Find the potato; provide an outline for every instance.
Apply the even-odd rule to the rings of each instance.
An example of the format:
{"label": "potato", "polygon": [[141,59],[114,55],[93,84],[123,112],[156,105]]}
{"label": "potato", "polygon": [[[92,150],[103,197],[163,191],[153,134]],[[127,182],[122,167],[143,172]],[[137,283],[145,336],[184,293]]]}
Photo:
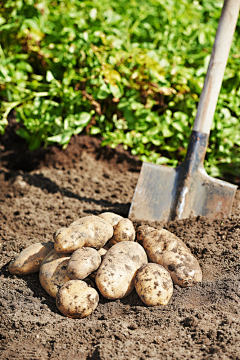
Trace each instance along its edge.
{"label": "potato", "polygon": [[98,215],[98,216],[106,220],[107,221],[113,226],[117,225],[119,222],[119,221],[123,219],[123,217],[117,214],[110,212],[105,212]]}
{"label": "potato", "polygon": [[189,287],[193,286],[202,281],[202,272],[199,264],[196,258],[192,254],[188,253],[182,254],[176,253],[172,251],[164,251],[162,257],[161,261],[163,266],[168,270],[173,280],[174,284],[178,285],[182,287]]}
{"label": "potato", "polygon": [[56,297],[56,303],[57,307],[62,314],[68,317],[73,318],[83,318],[91,314],[96,308],[98,304],[99,300],[99,296],[97,291],[93,288],[88,286],[85,281],[79,280],[70,280],[64,284],[59,290]]}
{"label": "potato", "polygon": [[67,266],[67,274],[70,279],[78,279],[82,280],[84,279],[89,275],[96,270],[97,270],[101,263],[101,257],[96,249],[86,247],[77,250],[72,254]]}
{"label": "potato", "polygon": [[164,229],[158,230],[157,229],[149,232],[147,231],[145,236],[142,236],[143,240],[142,239],[142,244],[147,254],[150,261],[162,265],[162,256],[164,251],[170,251],[180,253],[191,253],[189,249],[182,240],[181,240],[176,236],[170,232]]}
{"label": "potato", "polygon": [[53,242],[48,242],[46,243],[36,243],[26,248],[19,254],[17,258],[10,263],[8,269],[11,274],[22,275],[24,275],[34,273],[39,271],[40,267],[41,264],[43,260],[53,248]]}
{"label": "potato", "polygon": [[135,278],[135,287],[136,291],[140,298],[146,305],[150,306],[163,305],[167,305],[173,293],[173,283],[170,275],[168,271],[162,266],[158,264],[154,263],[149,263],[142,266],[137,272]]}
{"label": "potato", "polygon": [[53,234],[54,242],[54,248],[57,252],[62,253],[69,253],[73,252],[79,248],[82,248],[85,244],[86,235],[81,232],[78,225],[74,226],[72,226],[67,228],[63,227],[59,229]]}
{"label": "potato", "polygon": [[54,247],[56,251],[61,253],[72,252],[79,248],[86,247],[92,247],[98,249],[102,248],[106,243],[113,235],[113,228],[109,222],[97,216],[92,215],[78,220],[73,223],[67,228],[62,228],[56,231],[54,235]]}
{"label": "potato", "polygon": [[115,244],[122,241],[134,241],[135,239],[135,230],[132,221],[126,218],[123,218],[123,219],[119,221],[117,225],[114,226],[114,232],[113,237],[110,242],[113,244]]}
{"label": "potato", "polygon": [[43,261],[40,268],[39,275],[40,284],[44,288],[47,293],[53,297],[55,297],[60,287],[66,282],[70,280],[67,274],[66,270],[68,262],[70,258],[70,254],[64,254],[58,253],[53,249]]}
{"label": "potato", "polygon": [[137,243],[130,241],[123,241],[114,245],[109,249],[102,262],[99,268],[95,279],[97,287],[103,296],[109,299],[118,299],[122,298],[126,296],[133,290],[134,286],[134,278],[137,270],[143,265],[147,263],[147,256],[142,246]]}

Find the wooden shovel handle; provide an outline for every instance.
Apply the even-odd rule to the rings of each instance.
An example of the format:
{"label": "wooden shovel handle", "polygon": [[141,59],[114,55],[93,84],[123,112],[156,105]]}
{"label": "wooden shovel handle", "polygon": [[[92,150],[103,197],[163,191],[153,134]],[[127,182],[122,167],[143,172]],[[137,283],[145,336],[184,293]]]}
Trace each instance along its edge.
{"label": "wooden shovel handle", "polygon": [[211,55],[211,57],[202,92],[200,98],[196,117],[194,123],[193,130],[208,134],[210,133],[211,126],[223,78],[228,58],[233,36],[238,18],[240,6],[240,0],[225,0],[224,3],[217,31],[216,36]]}

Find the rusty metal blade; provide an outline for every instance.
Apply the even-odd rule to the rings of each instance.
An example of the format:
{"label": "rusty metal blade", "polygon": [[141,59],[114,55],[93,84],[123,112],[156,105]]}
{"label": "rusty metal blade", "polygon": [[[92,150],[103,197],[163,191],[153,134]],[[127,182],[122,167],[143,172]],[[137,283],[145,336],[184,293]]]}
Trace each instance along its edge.
{"label": "rusty metal blade", "polygon": [[203,167],[199,168],[191,178],[187,189],[185,189],[185,195],[177,209],[176,201],[178,186],[180,175],[184,170],[182,164],[175,169],[164,166],[147,163],[143,163],[141,171],[135,191],[131,207],[129,213],[129,217],[133,220],[168,221],[176,219],[181,219],[201,215],[216,218],[221,218],[230,216],[231,208],[237,186],[208,176]]}

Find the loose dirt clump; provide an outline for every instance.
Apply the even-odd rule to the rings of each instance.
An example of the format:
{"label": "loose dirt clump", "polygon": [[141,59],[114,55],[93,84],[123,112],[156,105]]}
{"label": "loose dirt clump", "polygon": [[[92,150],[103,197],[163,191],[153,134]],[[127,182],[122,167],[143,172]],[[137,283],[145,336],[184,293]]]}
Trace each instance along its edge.
{"label": "loose dirt clump", "polygon": [[[167,306],[148,307],[143,304],[135,292],[123,299],[115,301],[109,301],[100,296],[99,306],[89,317],[82,319],[72,319],[64,317],[57,309],[54,299],[49,296],[39,284],[38,274],[27,275],[21,278],[7,272],[9,263],[21,250],[34,243],[52,240],[52,235],[59,227],[67,226],[77,218],[91,214],[97,215],[108,210],[127,218],[130,205],[139,174],[141,162],[121,149],[101,148],[99,139],[82,136],[73,138],[66,152],[55,146],[46,150],[42,149],[30,154],[20,139],[9,136],[10,131],[1,139],[0,192],[0,250],[1,254],[0,291],[0,359],[86,359],[233,359],[240,360],[240,191],[236,196],[231,217],[225,220],[213,220],[202,217],[170,222],[166,224],[154,222],[148,224],[157,228],[165,228],[178,236],[190,249],[199,262],[203,271],[203,282],[191,288],[181,288],[175,285],[173,295]],[[136,227],[147,222],[135,222]]]}

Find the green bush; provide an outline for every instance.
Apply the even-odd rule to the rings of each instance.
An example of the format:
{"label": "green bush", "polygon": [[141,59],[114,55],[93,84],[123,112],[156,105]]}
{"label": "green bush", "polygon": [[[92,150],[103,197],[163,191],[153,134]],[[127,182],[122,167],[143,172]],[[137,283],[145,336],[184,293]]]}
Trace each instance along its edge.
{"label": "green bush", "polygon": [[[27,141],[32,151],[43,145],[58,143],[65,148],[73,135],[85,131],[92,135],[102,134],[104,144],[114,147],[121,144],[142,160],[175,166],[185,155],[216,31],[221,10],[222,2],[179,0],[123,0],[119,1],[105,0],[98,1],[76,0],[6,0],[2,5],[0,11],[0,76],[1,108],[0,133],[4,133],[10,111],[14,109],[18,121],[22,124],[17,133]],[[240,112],[240,75],[239,71],[240,63],[240,29],[238,25],[214,119],[205,165],[208,172],[215,176],[221,176],[225,173],[230,173],[235,176],[240,176],[239,163],[240,127],[238,119]]]}

